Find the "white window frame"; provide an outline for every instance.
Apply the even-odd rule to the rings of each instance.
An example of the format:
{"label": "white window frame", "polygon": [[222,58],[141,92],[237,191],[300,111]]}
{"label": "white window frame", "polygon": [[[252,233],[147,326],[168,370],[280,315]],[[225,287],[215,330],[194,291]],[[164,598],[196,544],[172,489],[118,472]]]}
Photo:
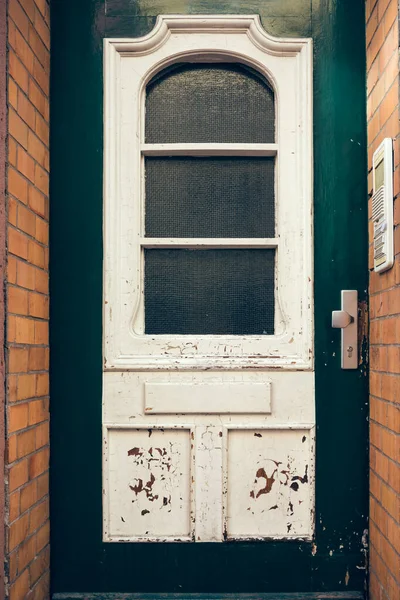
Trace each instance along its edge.
{"label": "white window frame", "polygon": [[[104,39],[104,313],[104,370],[210,369],[267,368],[313,370],[313,365],[312,162],[312,44],[310,39],[282,39],[271,37],[263,30],[259,17],[254,15],[169,15],[158,17],[155,28],[142,39]],[[260,336],[190,335],[144,335],[143,330],[143,247],[173,247],[230,248],[276,248],[275,334]],[[272,239],[151,239],[142,237],[144,209],[144,156],[163,155],[200,156],[276,156],[275,182],[276,200],[276,237]],[[144,109],[146,85],[156,73],[173,63],[186,62],[241,62],[260,72],[269,82],[274,91],[276,116],[276,144],[144,144]]]}

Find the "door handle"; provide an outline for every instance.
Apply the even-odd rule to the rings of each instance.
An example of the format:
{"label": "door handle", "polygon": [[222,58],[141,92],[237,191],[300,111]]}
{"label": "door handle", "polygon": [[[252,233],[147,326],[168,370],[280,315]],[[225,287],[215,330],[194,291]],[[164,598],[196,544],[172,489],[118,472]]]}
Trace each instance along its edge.
{"label": "door handle", "polygon": [[358,369],[358,294],[357,290],[341,290],[341,310],[332,311],[332,328],[341,328],[341,369]]}

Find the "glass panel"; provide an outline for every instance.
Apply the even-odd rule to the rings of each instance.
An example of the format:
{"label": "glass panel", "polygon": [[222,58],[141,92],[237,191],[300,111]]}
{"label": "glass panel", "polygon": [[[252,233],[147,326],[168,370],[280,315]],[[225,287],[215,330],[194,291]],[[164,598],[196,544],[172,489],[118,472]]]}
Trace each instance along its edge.
{"label": "glass panel", "polygon": [[145,158],[146,186],[146,216],[145,220],[146,236],[151,237],[274,237],[275,227],[274,188],[274,158],[222,157],[199,158],[185,157]]}
{"label": "glass panel", "polygon": [[274,331],[274,273],[275,251],[270,249],[214,249],[210,250],[162,249],[147,249],[145,255],[145,334],[250,335],[272,335]]}
{"label": "glass panel", "polygon": [[146,143],[273,143],[275,135],[275,115],[273,91],[261,74],[239,63],[217,64],[176,64],[160,73],[147,85],[145,132]]}

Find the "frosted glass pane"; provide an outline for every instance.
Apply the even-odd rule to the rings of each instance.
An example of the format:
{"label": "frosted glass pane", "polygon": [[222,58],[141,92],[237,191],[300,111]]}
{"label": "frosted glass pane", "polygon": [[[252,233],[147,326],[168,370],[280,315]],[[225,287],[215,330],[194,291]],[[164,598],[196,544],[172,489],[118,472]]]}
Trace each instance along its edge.
{"label": "frosted glass pane", "polygon": [[270,249],[216,249],[204,250],[170,249],[147,249],[145,253],[145,330],[146,334],[251,335],[274,334],[274,273],[275,251]]}

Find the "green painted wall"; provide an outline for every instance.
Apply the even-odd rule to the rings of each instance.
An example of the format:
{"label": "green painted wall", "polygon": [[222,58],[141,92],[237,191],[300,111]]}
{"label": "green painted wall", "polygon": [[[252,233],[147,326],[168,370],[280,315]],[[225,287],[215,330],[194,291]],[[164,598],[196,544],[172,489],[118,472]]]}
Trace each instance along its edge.
{"label": "green painted wall", "polygon": [[[52,587],[55,592],[79,591],[218,592],[277,592],[363,589],[365,578],[362,536],[367,524],[367,381],[365,365],[355,372],[340,371],[339,332],[330,328],[330,312],[340,306],[340,290],[358,288],[361,298],[366,299],[367,274],[366,153],[364,0],[224,0],[217,3],[204,0],[52,0],[51,209],[51,430]],[[293,542],[202,544],[102,544],[101,533],[102,249],[102,38],[143,35],[153,27],[157,13],[260,13],[265,30],[279,36],[313,36],[314,44],[315,257],[317,452],[316,543]]]}

